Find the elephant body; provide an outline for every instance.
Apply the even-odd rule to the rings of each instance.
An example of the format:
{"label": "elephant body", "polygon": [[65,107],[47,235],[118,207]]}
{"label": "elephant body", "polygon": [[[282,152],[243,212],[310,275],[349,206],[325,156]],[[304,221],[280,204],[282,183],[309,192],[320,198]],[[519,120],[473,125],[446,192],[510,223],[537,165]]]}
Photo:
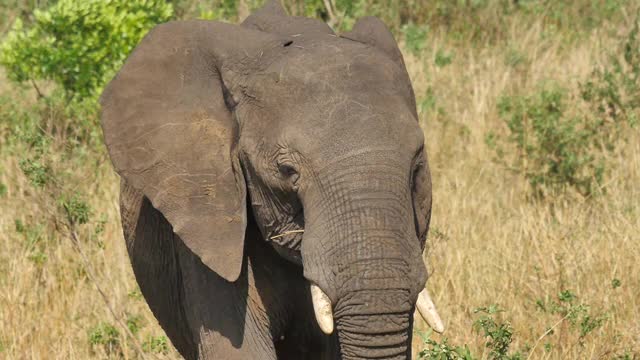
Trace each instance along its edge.
{"label": "elephant body", "polygon": [[415,308],[437,332],[444,329],[425,287],[427,272],[422,258],[431,214],[431,179],[413,91],[400,50],[388,29],[377,18],[362,18],[349,33],[337,35],[322,21],[288,16],[276,1],[272,1],[237,26],[210,21],[178,21],[157,26],[141,41],[101,96],[102,126],[110,157],[121,178],[121,215],[124,235],[134,272],[146,301],[178,351],[187,359],[409,359]]}

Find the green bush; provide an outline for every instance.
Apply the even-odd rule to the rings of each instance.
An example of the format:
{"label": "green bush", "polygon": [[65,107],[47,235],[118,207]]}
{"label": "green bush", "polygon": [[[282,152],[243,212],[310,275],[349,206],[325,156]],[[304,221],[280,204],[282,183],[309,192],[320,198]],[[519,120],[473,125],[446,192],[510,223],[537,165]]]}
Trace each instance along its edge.
{"label": "green bush", "polygon": [[76,193],[71,196],[66,195],[60,200],[61,206],[64,210],[67,216],[67,220],[69,223],[74,225],[79,224],[85,224],[89,221],[91,213],[91,209],[89,205],[83,200],[81,198],[79,194]]}
{"label": "green bush", "polygon": [[143,342],[142,347],[143,351],[148,353],[152,353],[167,354],[169,351],[169,344],[168,339],[164,336],[148,336],[146,340]]}
{"label": "green bush", "polygon": [[101,322],[92,329],[90,331],[88,335],[90,345],[93,347],[103,347],[108,354],[112,354],[121,352],[120,341],[120,334],[118,330],[112,325],[107,323]]}
{"label": "green bush", "polygon": [[[556,194],[570,187],[586,197],[600,191],[604,175],[606,154],[614,150],[620,139],[624,139],[624,132],[636,126],[640,118],[640,12],[630,32],[622,39],[620,47],[612,52],[610,65],[596,68],[587,80],[579,84],[579,96],[571,97],[569,90],[552,84],[543,86],[534,94],[502,96],[498,102],[498,112],[508,129],[507,137],[491,132],[486,137],[486,143],[496,151],[497,160],[525,176],[537,196]],[[583,105],[588,111],[570,113],[566,103]]]}
{"label": "green bush", "polygon": [[144,324],[143,318],[139,315],[129,315],[127,318],[126,323],[127,327],[131,333],[131,334],[136,335],[139,333]]}
{"label": "green bush", "polygon": [[412,53],[417,56],[423,49],[426,41],[428,30],[426,26],[419,26],[412,23],[403,25],[402,29],[407,49]]}
{"label": "green bush", "polygon": [[418,353],[417,360],[424,360],[430,359],[437,360],[473,360],[475,359],[467,346],[458,346],[450,345],[446,337],[440,342],[431,339],[430,335],[419,334],[422,338],[425,348]]}
{"label": "green bush", "polygon": [[61,0],[46,10],[35,10],[33,23],[26,24],[18,18],[0,48],[0,64],[7,68],[7,77],[17,82],[32,82],[38,80],[50,80],[61,86],[68,96],[89,96],[97,94],[130,52],[151,27],[172,18],[173,12],[172,6],[161,0],[89,0],[85,1]]}
{"label": "green bush", "polygon": [[[486,358],[490,360],[520,360],[524,359],[522,354],[518,351],[510,355],[510,348],[513,341],[513,329],[510,323],[497,321],[494,317],[501,311],[496,304],[491,306],[475,309],[474,313],[479,315],[473,324],[473,328],[485,341],[485,347],[489,352]],[[418,353],[418,360],[425,360],[429,359],[438,360],[473,360],[484,359],[484,356],[474,355],[467,345],[461,346],[450,345],[447,338],[443,337],[441,342],[431,339],[431,333],[424,334],[418,333],[422,338],[425,348]]]}
{"label": "green bush", "polygon": [[440,49],[436,52],[434,62],[437,67],[444,67],[452,63],[453,59],[453,54],[447,52],[442,49]]}
{"label": "green bush", "polygon": [[618,135],[621,129],[624,129],[627,125],[633,127],[637,125],[640,120],[640,13],[635,18],[634,26],[622,43],[617,56],[611,56],[611,64],[607,67],[595,69],[591,77],[585,82],[581,84],[581,94],[583,99],[590,104],[593,113],[597,114],[597,121],[604,126],[613,129],[604,135],[609,139]]}
{"label": "green bush", "polygon": [[[537,299],[536,303],[537,309],[546,316],[550,316],[550,326],[546,328],[540,337],[536,339],[524,339],[524,345],[519,351],[513,351],[512,346],[515,340],[513,328],[509,322],[497,319],[498,314],[504,312],[495,304],[475,309],[474,313],[477,317],[473,324],[473,330],[481,336],[486,351],[479,355],[472,352],[468,345],[459,346],[451,345],[445,336],[439,342],[431,338],[431,332],[417,334],[422,337],[424,349],[418,353],[418,360],[434,359],[439,360],[477,360],[481,359],[496,360],[521,360],[531,358],[538,345],[542,345],[547,352],[551,350],[552,346],[551,339],[543,345],[539,342],[544,338],[551,338],[557,326],[566,321],[577,336],[578,343],[583,344],[585,337],[594,331],[603,327],[605,323],[609,318],[605,313],[594,313],[589,305],[578,301],[578,297],[571,290],[563,290],[554,298],[549,300]],[[533,341],[534,344],[532,348],[529,341]]]}
{"label": "green bush", "polygon": [[489,305],[491,306],[478,308],[474,312],[481,315],[474,323],[474,328],[477,332],[482,334],[486,340],[485,345],[489,352],[488,359],[493,360],[523,360],[521,353],[517,352],[512,355],[509,354],[510,347],[513,340],[513,329],[510,323],[497,322],[494,317],[498,312],[504,312],[495,305]]}
{"label": "green bush", "polygon": [[[594,193],[602,181],[604,169],[602,158],[593,150],[593,144],[596,139],[599,128],[588,118],[569,115],[566,108],[567,90],[556,86],[548,86],[531,95],[504,96],[499,99],[498,106],[499,115],[508,127],[509,133],[505,139],[491,132],[487,137],[487,143],[496,150],[499,161],[504,161],[508,167],[524,175],[537,196],[541,196],[571,188],[586,196]],[[505,150],[506,142],[515,147],[515,151]]]}
{"label": "green bush", "polygon": [[47,184],[51,177],[51,170],[49,166],[39,159],[29,158],[24,158],[19,161],[20,168],[29,180],[32,185],[36,187],[42,187]]}
{"label": "green bush", "polygon": [[586,336],[595,330],[602,327],[608,318],[606,314],[601,313],[593,314],[589,305],[579,302],[577,296],[570,290],[563,290],[558,294],[556,298],[548,301],[541,299],[536,300],[536,305],[539,310],[545,313],[560,315],[569,322],[571,328],[577,331],[579,337],[579,341],[582,342]]}

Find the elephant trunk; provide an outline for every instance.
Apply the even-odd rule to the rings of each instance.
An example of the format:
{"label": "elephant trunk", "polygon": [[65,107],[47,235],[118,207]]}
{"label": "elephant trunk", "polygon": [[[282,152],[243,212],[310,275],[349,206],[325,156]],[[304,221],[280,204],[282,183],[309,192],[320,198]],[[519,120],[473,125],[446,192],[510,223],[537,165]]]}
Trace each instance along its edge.
{"label": "elephant trunk", "polygon": [[[397,307],[398,302],[391,299],[408,299],[408,292],[401,290],[387,290],[383,291],[361,291],[342,298],[336,306],[336,330],[343,360],[360,359],[400,359],[405,360],[410,358],[412,317],[410,306]],[[408,304],[408,300],[399,302]]]}
{"label": "elephant trunk", "polygon": [[413,305],[415,297],[414,285],[410,278],[411,266],[402,260],[380,258],[351,264],[339,277],[343,281],[345,291],[341,291],[335,304],[334,315],[338,340],[343,359],[410,359],[409,353],[411,341]]}
{"label": "elephant trunk", "polygon": [[[328,167],[318,176],[313,188],[303,193],[303,206],[305,210],[305,231],[302,246],[302,254],[305,276],[310,282],[315,314],[320,329],[326,333],[336,332],[343,359],[410,359],[413,310],[427,278],[415,225],[412,194],[409,187],[410,168],[401,165],[401,160],[392,161],[393,155],[377,153],[362,153],[341,159],[335,169]],[[386,155],[390,158],[381,165],[379,159]],[[432,311],[425,306],[425,313]]]}

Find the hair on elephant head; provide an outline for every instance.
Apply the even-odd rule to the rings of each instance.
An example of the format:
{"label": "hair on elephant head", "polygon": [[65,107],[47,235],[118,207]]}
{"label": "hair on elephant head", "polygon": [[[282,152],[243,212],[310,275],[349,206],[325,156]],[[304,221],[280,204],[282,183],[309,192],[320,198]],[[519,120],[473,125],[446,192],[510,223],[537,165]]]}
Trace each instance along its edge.
{"label": "hair on elephant head", "polygon": [[[391,34],[380,20],[372,17],[362,18],[349,33],[337,35],[325,24],[317,20],[288,16],[276,0],[271,2],[238,25],[209,21],[177,21],[156,26],[140,43],[102,94],[102,126],[110,157],[123,182],[122,198],[138,193],[137,206],[123,204],[122,221],[139,283],[151,273],[161,282],[163,275],[148,267],[176,256],[164,253],[182,245],[197,257],[205,269],[232,286],[247,277],[259,277],[259,267],[274,280],[284,271],[272,269],[282,263],[299,270],[300,281],[289,280],[273,285],[283,290],[303,284],[309,301],[301,308],[315,315],[317,324],[342,359],[407,358],[410,353],[412,316],[415,306],[433,328],[440,332],[444,328],[425,289],[427,274],[422,256],[431,212],[431,181],[413,91],[401,54]],[[149,227],[165,222],[179,244],[156,243],[163,249],[158,261],[147,260],[153,255],[133,251],[145,211],[156,211],[161,222],[143,221]],[[190,315],[163,321],[161,297],[187,298],[191,289],[141,285],[144,295],[175,345],[178,321],[189,322]],[[285,357],[276,344],[290,324],[296,316],[279,315],[278,330],[269,325],[267,335],[241,330],[245,341],[232,347],[240,349],[253,346],[246,336],[264,336],[276,343],[272,356],[263,352],[262,358]],[[187,357],[206,357],[203,348],[216,348],[201,337],[177,348]],[[248,250],[257,246],[287,260],[258,267],[258,259],[248,260]],[[180,284],[195,282],[177,259],[171,272],[179,272]],[[264,293],[258,295],[265,312],[271,312]],[[218,296],[237,296],[223,291],[212,291]],[[218,353],[216,358],[235,358],[228,353]],[[204,300],[187,305],[207,307]]]}

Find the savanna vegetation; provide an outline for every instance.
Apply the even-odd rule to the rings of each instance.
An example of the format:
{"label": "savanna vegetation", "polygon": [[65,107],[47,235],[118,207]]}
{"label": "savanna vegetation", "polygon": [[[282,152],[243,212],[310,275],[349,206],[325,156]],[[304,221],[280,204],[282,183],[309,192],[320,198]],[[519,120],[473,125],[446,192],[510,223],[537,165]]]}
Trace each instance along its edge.
{"label": "savanna vegetation", "polygon": [[[425,132],[434,185],[434,211],[426,258],[432,275],[428,285],[448,328],[444,335],[432,334],[418,318],[414,343],[415,359],[640,359],[640,9],[636,0],[283,0],[290,13],[322,18],[338,31],[349,29],[360,15],[381,16],[398,38],[416,91],[421,123]],[[98,94],[142,36],[156,23],[183,18],[204,18],[238,22],[263,1],[197,0],[0,0],[0,359],[99,359],[178,358],[136,287],[119,226],[118,183],[102,143],[97,104]]]}

